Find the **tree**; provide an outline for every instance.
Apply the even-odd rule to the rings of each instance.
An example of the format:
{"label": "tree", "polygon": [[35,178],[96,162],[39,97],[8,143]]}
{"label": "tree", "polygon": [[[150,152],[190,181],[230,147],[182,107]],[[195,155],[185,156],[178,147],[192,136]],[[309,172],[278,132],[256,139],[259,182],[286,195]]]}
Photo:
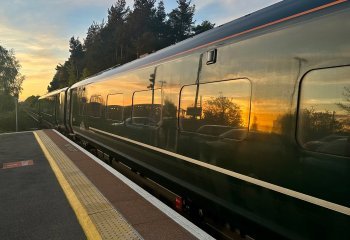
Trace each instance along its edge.
{"label": "tree", "polygon": [[161,49],[171,44],[170,37],[171,31],[169,23],[167,21],[167,15],[165,11],[164,2],[161,0],[158,4],[155,17],[155,23],[156,45],[156,50]]}
{"label": "tree", "polygon": [[55,67],[56,72],[52,80],[47,88],[49,92],[58,89],[69,86],[80,80],[83,74],[83,70],[85,65],[85,55],[82,44],[79,39],[72,36],[69,42],[69,52],[71,53],[69,58],[64,64],[60,64]]}
{"label": "tree", "polygon": [[71,85],[80,80],[83,68],[83,63],[84,57],[83,46],[79,39],[79,38],[74,39],[74,36],[70,38],[69,45],[70,48],[69,51],[71,53],[69,59],[70,63],[69,74],[69,85]]}
{"label": "tree", "polygon": [[22,84],[25,78],[26,77],[20,74],[20,70],[21,66],[15,56],[13,50],[7,50],[1,46],[0,47],[0,93],[2,92],[7,95],[12,95],[18,97],[18,96],[22,89]]}
{"label": "tree", "polygon": [[112,5],[110,9],[108,9],[108,19],[106,25],[101,29],[100,33],[101,41],[103,44],[103,53],[105,68],[109,68],[118,64],[121,64],[123,60],[123,50],[127,44],[128,40],[124,33],[125,29],[126,18],[128,17],[130,10],[128,6],[127,8],[125,0],[117,0],[116,4]]}
{"label": "tree", "polygon": [[143,54],[152,52],[156,50],[156,45],[154,40],[156,39],[155,35],[155,28],[156,10],[154,6],[156,0],[134,0],[134,10],[129,16],[127,20],[127,28],[129,32],[130,39],[132,40],[132,48],[134,57],[137,58]]}
{"label": "tree", "polygon": [[84,46],[85,58],[84,60],[85,66],[91,74],[95,74],[103,69],[105,69],[104,58],[104,49],[101,34],[102,29],[105,27],[105,23],[103,22],[100,24],[93,22],[91,26],[89,28],[87,34],[87,36],[84,42]]}
{"label": "tree", "polygon": [[82,77],[80,78],[84,79],[90,76],[91,74],[88,68],[84,68],[83,70]]}
{"label": "tree", "polygon": [[201,24],[194,27],[193,26],[193,31],[194,33],[192,34],[196,35],[211,29],[214,28],[215,24],[210,23],[210,22],[206,20],[201,23]]}
{"label": "tree", "polygon": [[56,71],[55,75],[54,75],[53,79],[47,89],[48,89],[49,92],[58,89],[63,88],[69,86],[69,70],[71,62],[67,61],[62,65],[62,64],[57,65],[55,69]]}
{"label": "tree", "polygon": [[164,106],[163,104],[162,111],[163,117],[168,118],[176,118],[177,108],[175,104],[169,99],[165,99],[164,102]]}
{"label": "tree", "polygon": [[243,123],[241,116],[241,111],[239,106],[233,102],[232,98],[227,97],[223,96],[218,97],[209,99],[205,103],[203,111],[204,117],[204,121],[210,124],[214,123],[218,125],[223,125],[235,127],[240,127]]}
{"label": "tree", "polygon": [[84,41],[84,48],[85,50],[93,48],[94,46],[95,41],[96,41],[101,30],[101,25],[95,22],[93,22],[91,26],[88,28],[87,35]]}
{"label": "tree", "polygon": [[348,87],[344,86],[344,93],[343,91],[344,100],[349,103],[345,104],[347,103],[337,103],[338,106],[342,109],[346,111],[350,114],[350,87]]}
{"label": "tree", "polygon": [[156,12],[156,22],[157,24],[161,24],[165,23],[166,15],[164,4],[163,0],[161,0],[160,2],[159,0],[158,6]]}
{"label": "tree", "polygon": [[192,30],[194,22],[193,19],[194,14],[195,10],[195,5],[191,5],[191,0],[187,1],[188,0],[177,0],[178,6],[177,8],[172,10],[169,14],[169,18],[168,22],[171,28],[172,34],[171,38],[172,36],[173,43],[175,43],[183,40],[191,36],[192,34]]}
{"label": "tree", "polygon": [[108,17],[107,26],[116,26],[124,24],[128,15],[128,14],[130,11],[129,7],[126,7],[126,1],[124,0],[117,0],[116,4],[112,5],[110,9],[108,9]]}
{"label": "tree", "polygon": [[36,105],[38,102],[40,96],[35,96],[33,95],[29,97],[23,102],[23,105],[29,108],[35,109]]}

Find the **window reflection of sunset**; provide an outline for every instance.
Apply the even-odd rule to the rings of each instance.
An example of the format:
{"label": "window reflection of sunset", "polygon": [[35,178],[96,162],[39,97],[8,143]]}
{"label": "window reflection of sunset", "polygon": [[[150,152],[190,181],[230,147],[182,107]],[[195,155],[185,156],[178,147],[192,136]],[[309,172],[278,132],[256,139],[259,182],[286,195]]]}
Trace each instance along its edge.
{"label": "window reflection of sunset", "polygon": [[[322,125],[329,126],[327,134],[348,132],[350,128],[350,67],[337,67],[335,68],[323,69],[312,71],[305,76],[302,83],[301,92],[301,98],[300,103],[301,107],[299,113],[306,119],[312,119],[314,126]],[[313,134],[309,134],[308,137],[313,136]],[[303,124],[302,119],[299,121]],[[302,125],[307,127],[307,124]],[[315,127],[311,129],[317,129]]]}
{"label": "window reflection of sunset", "polygon": [[[196,115],[201,119],[205,119],[205,113],[210,110],[214,110],[216,112],[211,112],[218,116],[220,115],[217,108],[221,111],[223,110],[226,117],[229,117],[228,112],[233,111],[238,112],[238,116],[241,120],[241,126],[248,127],[250,106],[250,81],[243,79],[245,80],[234,80],[217,82],[204,84],[200,84],[197,102],[197,106],[195,106],[197,85],[193,85],[184,87],[181,93],[181,113],[183,118],[192,118],[186,112],[195,107],[201,108],[200,113],[202,115]],[[233,121],[233,119],[226,119],[229,121]]]}
{"label": "window reflection of sunset", "polygon": [[271,132],[280,133],[280,128],[275,126],[279,125],[278,119],[287,114],[285,110],[286,103],[280,99],[261,99],[258,101],[256,101],[252,100],[253,103],[251,111],[250,126],[251,130],[258,131],[267,132]]}
{"label": "window reflection of sunset", "polygon": [[124,106],[123,95],[124,94],[110,94],[109,96],[108,94],[107,101],[107,106],[112,106],[110,105],[119,106]]}
{"label": "window reflection of sunset", "polygon": [[[152,102],[152,90],[147,90],[149,91],[144,91],[136,92],[134,93],[134,97],[133,101],[134,105],[145,104],[151,104]],[[161,89],[155,89],[154,92],[154,104],[161,104]]]}

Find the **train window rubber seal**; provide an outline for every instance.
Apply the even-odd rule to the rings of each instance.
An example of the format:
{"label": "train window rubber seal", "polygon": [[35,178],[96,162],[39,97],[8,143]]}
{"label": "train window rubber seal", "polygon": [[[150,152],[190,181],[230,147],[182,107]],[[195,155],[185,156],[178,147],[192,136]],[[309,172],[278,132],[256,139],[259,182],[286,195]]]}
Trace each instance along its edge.
{"label": "train window rubber seal", "polygon": [[304,147],[298,135],[300,127],[299,123],[301,102],[301,98],[302,84],[306,76],[311,72],[321,70],[331,69],[345,67],[350,67],[350,64],[342,64],[340,65],[326,66],[307,70],[300,78],[298,85],[298,90],[296,114],[295,123],[295,129],[294,138],[299,148],[300,149],[307,152],[319,155],[319,154],[323,155],[327,155],[337,157],[350,159],[350,156],[346,156],[342,155],[329,153],[316,151],[311,150]]}

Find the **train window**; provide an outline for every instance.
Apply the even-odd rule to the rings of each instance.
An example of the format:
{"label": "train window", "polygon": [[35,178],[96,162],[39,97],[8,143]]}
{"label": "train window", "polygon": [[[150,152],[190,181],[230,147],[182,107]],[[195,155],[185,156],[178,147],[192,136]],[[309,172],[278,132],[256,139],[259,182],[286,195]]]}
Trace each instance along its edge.
{"label": "train window", "polygon": [[149,125],[157,125],[160,120],[161,116],[161,89],[150,90],[140,91],[134,92],[133,97],[132,120],[132,124]]}
{"label": "train window", "polygon": [[309,72],[303,79],[301,85],[298,120],[298,138],[299,142],[305,149],[313,151],[350,157],[350,66],[315,70]]}
{"label": "train window", "polygon": [[123,120],[123,115],[124,105],[123,101],[124,101],[122,92],[118,94],[109,94],[107,97],[107,107],[106,112],[107,110],[106,118],[112,120],[120,122],[124,121]]}
{"label": "train window", "polygon": [[103,105],[104,105],[102,96],[100,95],[92,95],[88,104],[87,109],[88,115],[91,117],[97,117],[97,118],[101,117],[102,113],[102,109]]}
{"label": "train window", "polygon": [[251,86],[250,81],[246,79],[238,79],[234,80],[230,80],[206,83],[204,83],[197,85],[184,86],[181,92],[180,109],[180,127],[182,131],[192,132],[200,134],[215,136],[225,138],[240,140],[246,136],[249,123],[250,108]]}

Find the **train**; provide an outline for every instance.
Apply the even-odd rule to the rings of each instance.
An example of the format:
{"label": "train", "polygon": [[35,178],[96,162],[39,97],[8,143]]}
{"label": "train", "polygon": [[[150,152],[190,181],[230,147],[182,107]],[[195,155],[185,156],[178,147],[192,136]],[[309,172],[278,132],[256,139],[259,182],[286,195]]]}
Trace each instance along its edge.
{"label": "train", "polygon": [[285,0],[128,63],[87,78],[69,87],[46,94],[39,99],[41,121],[46,127],[55,128],[112,156],[178,196],[184,207],[196,209],[203,216],[211,216],[232,231],[238,229],[257,239],[269,236],[291,239],[350,239],[350,119],[350,3],[346,0],[333,0],[301,1]]}

